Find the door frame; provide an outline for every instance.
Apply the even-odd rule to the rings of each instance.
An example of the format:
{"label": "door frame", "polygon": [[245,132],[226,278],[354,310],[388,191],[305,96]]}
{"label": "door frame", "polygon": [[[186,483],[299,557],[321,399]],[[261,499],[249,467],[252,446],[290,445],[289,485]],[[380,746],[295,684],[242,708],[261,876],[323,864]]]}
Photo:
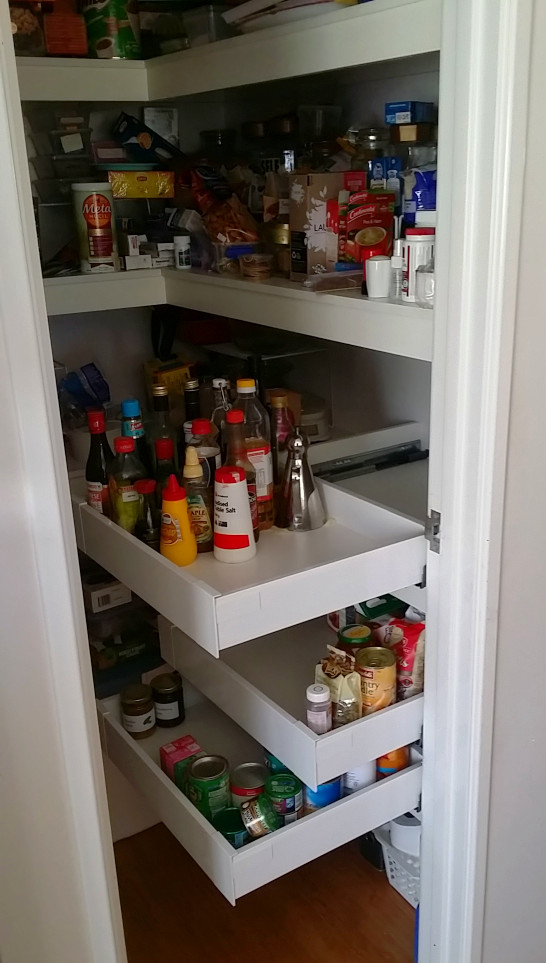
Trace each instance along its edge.
{"label": "door frame", "polygon": [[496,640],[509,410],[527,124],[529,65],[533,0],[444,0],[440,84],[439,216],[436,273],[435,337],[432,372],[429,508],[441,512],[440,555],[427,551],[427,647],[424,726],[423,818],[419,963],[481,963],[495,684]]}

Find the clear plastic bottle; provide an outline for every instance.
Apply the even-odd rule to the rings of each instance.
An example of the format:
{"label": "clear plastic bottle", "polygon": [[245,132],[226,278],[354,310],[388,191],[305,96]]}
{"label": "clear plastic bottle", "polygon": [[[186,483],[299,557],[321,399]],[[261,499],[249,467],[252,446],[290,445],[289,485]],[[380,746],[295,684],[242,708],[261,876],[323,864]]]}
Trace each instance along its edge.
{"label": "clear plastic bottle", "polygon": [[196,537],[198,554],[213,551],[213,487],[208,486],[203,476],[203,467],[199,460],[198,451],[192,446],[187,446],[185,454],[185,463],[183,473],[182,484],[186,491],[187,501],[191,524]]}
{"label": "clear plastic bottle", "polygon": [[217,433],[215,427],[209,419],[197,418],[192,423],[192,436],[187,440],[187,444],[193,446],[197,451],[201,465],[202,463],[204,480],[209,487],[214,487],[215,469],[221,466],[221,458],[220,449],[217,439]]}
{"label": "clear plastic bottle", "polygon": [[245,439],[248,456],[256,472],[257,499],[260,530],[265,530],[271,528],[274,522],[273,489],[273,474],[270,438],[270,426],[269,417],[266,410],[256,395],[256,384],[254,379],[250,378],[237,380],[237,400],[234,408],[243,411],[245,430]]}
{"label": "clear plastic bottle", "polygon": [[306,694],[307,718],[307,724],[310,729],[317,734],[322,734],[331,730],[332,726],[332,712],[331,695],[328,686],[320,683],[315,683],[307,687]]}
{"label": "clear plastic bottle", "polygon": [[246,477],[254,536],[256,543],[259,538],[259,523],[256,484],[256,473],[247,453],[244,432],[244,419],[243,412],[239,409],[227,411],[224,430],[226,441],[226,455],[224,463],[227,466],[236,466],[244,469]]}
{"label": "clear plastic bottle", "polygon": [[140,403],[138,399],[131,398],[123,400],[121,408],[122,412],[122,421],[121,432],[124,437],[130,437],[134,439],[136,455],[144,466],[149,474],[153,474],[153,467],[150,449],[147,441],[143,424]]}
{"label": "clear plastic bottle", "polygon": [[211,416],[211,420],[218,431],[218,440],[221,449],[222,461],[225,461],[226,443],[224,436],[224,431],[226,420],[226,412],[232,408],[232,404],[229,392],[229,382],[224,378],[214,378],[212,382],[214,397],[214,408]]}
{"label": "clear plastic bottle", "polygon": [[112,519],[125,530],[133,533],[140,516],[140,496],[135,486],[135,482],[146,477],[146,470],[135,454],[135,443],[133,437],[116,437],[114,441],[115,457],[109,468],[108,473]]}

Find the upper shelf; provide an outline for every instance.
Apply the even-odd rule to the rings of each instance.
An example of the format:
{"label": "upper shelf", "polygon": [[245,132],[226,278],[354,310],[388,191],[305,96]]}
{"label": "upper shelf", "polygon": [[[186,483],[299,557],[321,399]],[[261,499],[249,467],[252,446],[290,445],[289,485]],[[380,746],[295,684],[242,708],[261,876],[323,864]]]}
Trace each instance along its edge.
{"label": "upper shelf", "polygon": [[153,101],[224,89],[430,53],[440,49],[441,15],[441,0],[374,0],[374,1],[287,25],[271,28],[147,61],[98,61],[63,58],[18,58],[18,70],[21,99],[37,101],[72,100],[132,102]]}
{"label": "upper shelf", "polygon": [[303,334],[416,359],[431,361],[433,346],[433,312],[412,305],[364,299],[356,292],[337,294],[315,294],[307,290],[299,283],[278,279],[257,283],[200,272],[164,269],[92,276],[82,276],[48,279],[44,282],[48,315],[70,314],[167,303]]}

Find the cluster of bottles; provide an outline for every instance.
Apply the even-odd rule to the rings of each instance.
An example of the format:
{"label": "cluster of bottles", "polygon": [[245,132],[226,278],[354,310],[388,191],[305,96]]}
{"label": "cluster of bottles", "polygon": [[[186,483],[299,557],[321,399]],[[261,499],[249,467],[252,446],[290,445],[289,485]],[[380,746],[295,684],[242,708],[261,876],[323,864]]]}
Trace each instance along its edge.
{"label": "cluster of bottles", "polygon": [[149,439],[144,429],[139,401],[129,398],[122,403],[121,435],[115,438],[113,454],[105,432],[105,417],[102,411],[88,412],[91,445],[85,472],[88,504],[181,566],[192,562],[198,553],[212,552],[223,561],[243,561],[254,556],[260,531],[276,525],[295,528],[282,490],[289,445],[294,448],[294,463],[303,457],[305,471],[311,475],[305,459],[305,441],[294,426],[285,394],[272,397],[272,426],[267,411],[258,398],[254,378],[237,380],[237,399],[232,406],[227,380],[214,379],[215,405],[210,418],[200,417],[198,380],[187,382],[185,396],[184,443],[178,446],[170,421],[167,387],[160,385],[153,386],[153,420]]}

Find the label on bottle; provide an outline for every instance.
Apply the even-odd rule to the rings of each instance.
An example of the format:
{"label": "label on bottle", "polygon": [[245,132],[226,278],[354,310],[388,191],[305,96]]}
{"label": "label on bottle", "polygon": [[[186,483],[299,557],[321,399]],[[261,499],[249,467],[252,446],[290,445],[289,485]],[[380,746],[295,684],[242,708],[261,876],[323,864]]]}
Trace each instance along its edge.
{"label": "label on bottle", "polygon": [[187,490],[187,498],[188,510],[192,527],[198,544],[202,544],[212,540],[213,536],[213,529],[210,515],[202,495],[196,492],[191,492]]}
{"label": "label on bottle", "polygon": [[203,479],[208,487],[214,487],[215,469],[221,467],[221,455],[219,449],[215,447],[201,447],[197,449],[199,461],[203,470]]}
{"label": "label on bottle", "polygon": [[173,720],[179,718],[180,708],[177,700],[170,703],[161,703],[155,702],[155,714],[157,720]]}
{"label": "label on bottle", "polygon": [[174,544],[182,539],[179,521],[169,513],[163,512],[161,518],[161,541],[166,544]]}
{"label": "label on bottle", "polygon": [[122,436],[135,438],[143,437],[145,433],[142,422],[141,417],[138,417],[123,419],[122,424]]}
{"label": "label on bottle", "polygon": [[332,727],[332,713],[331,704],[328,704],[326,708],[319,708],[307,709],[307,724],[309,728],[317,734],[323,734],[330,731]]}
{"label": "label on bottle", "polygon": [[247,482],[247,483],[252,523],[252,525],[255,532],[259,527],[259,521],[257,497],[256,485],[255,482]]}
{"label": "label on bottle", "polygon": [[87,481],[87,504],[101,514],[105,514],[105,507],[108,503],[109,499],[109,492],[108,485],[104,485],[100,482]]}
{"label": "label on bottle", "polygon": [[247,455],[255,470],[256,474],[256,490],[258,502],[271,500],[273,493],[272,487],[273,482],[272,458],[270,445],[265,444],[247,449]]}
{"label": "label on bottle", "polygon": [[122,720],[123,726],[129,733],[138,733],[146,731],[154,727],[156,722],[154,708],[152,707],[149,712],[138,715],[128,715],[125,713],[122,714]]}
{"label": "label on bottle", "polygon": [[122,502],[127,503],[138,502],[140,498],[139,494],[133,485],[127,486],[120,486],[117,488],[117,492],[121,497]]}
{"label": "label on bottle", "polygon": [[252,545],[255,552],[254,540],[252,536],[248,493],[246,480],[231,483],[216,483],[215,489],[214,512],[214,546],[221,549],[235,550],[248,548]]}

